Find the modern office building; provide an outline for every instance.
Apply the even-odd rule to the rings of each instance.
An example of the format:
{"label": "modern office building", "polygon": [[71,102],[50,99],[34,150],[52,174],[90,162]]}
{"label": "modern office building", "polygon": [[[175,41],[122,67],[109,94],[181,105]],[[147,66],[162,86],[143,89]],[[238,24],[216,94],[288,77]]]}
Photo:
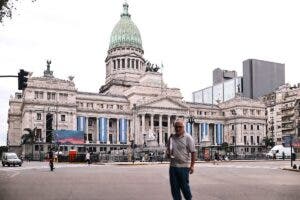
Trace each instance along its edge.
{"label": "modern office building", "polygon": [[260,60],[254,59],[249,59],[244,61],[243,62],[243,96],[250,98],[257,98],[270,93],[275,90],[280,86],[285,84],[285,64],[278,63]]}
{"label": "modern office building", "polygon": [[193,92],[193,102],[209,104],[217,104],[222,102],[227,101],[241,95],[243,91],[242,90],[243,86],[242,77],[236,77],[229,80],[224,81],[204,89]]}
{"label": "modern office building", "polygon": [[233,78],[237,77],[237,72],[233,70],[234,71],[225,70],[219,69],[221,68],[217,68],[213,70],[213,85],[215,85],[219,83],[221,83],[227,80],[233,79]]}

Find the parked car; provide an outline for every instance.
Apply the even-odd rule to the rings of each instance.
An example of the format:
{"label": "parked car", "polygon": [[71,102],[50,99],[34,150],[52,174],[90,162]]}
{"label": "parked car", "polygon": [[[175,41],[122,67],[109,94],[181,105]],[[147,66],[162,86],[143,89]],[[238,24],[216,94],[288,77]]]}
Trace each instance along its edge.
{"label": "parked car", "polygon": [[289,147],[283,147],[283,145],[276,145],[265,155],[269,158],[273,158],[273,157],[277,159],[282,159],[284,154],[285,158],[289,158],[291,157],[291,153],[293,154],[294,153],[294,149],[292,147],[292,152],[291,152],[291,148]]}
{"label": "parked car", "polygon": [[22,166],[22,160],[18,158],[17,154],[12,152],[5,152],[7,153],[3,153],[2,156],[2,166],[6,166],[4,165],[11,166],[11,165],[15,166],[17,165]]}

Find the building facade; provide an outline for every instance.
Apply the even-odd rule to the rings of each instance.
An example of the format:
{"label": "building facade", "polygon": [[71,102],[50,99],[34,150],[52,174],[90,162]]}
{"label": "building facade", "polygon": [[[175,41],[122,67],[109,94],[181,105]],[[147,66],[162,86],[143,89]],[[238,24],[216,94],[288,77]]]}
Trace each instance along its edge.
{"label": "building facade", "polygon": [[254,59],[249,59],[244,61],[243,62],[243,92],[245,97],[252,98],[258,98],[262,96],[270,93],[275,90],[280,86],[285,84],[285,66],[284,64],[266,61]]}
{"label": "building facade", "polygon": [[[106,77],[105,84],[101,86],[98,93],[91,93],[78,91],[73,80],[74,77],[70,77],[66,80],[56,78],[50,68],[51,62],[47,62],[47,68],[44,72],[44,76],[36,77],[30,74],[27,88],[9,99],[8,126],[8,139],[10,147],[27,154],[29,150],[20,145],[20,140],[25,128],[35,129],[37,139],[34,145],[33,154],[37,154],[41,152],[47,152],[52,144],[51,137],[53,130],[76,130],[84,132],[84,144],[61,145],[60,150],[66,154],[71,148],[83,153],[87,147],[97,153],[120,149],[130,149],[130,144],[134,143],[139,147],[150,147],[154,149],[163,151],[169,137],[174,131],[173,124],[177,117],[186,119],[186,131],[194,137],[198,149],[199,155],[217,149],[224,143],[230,143],[231,147],[236,147],[232,152],[240,153],[244,151],[250,153],[259,152],[262,147],[261,141],[265,134],[265,123],[264,108],[258,101],[237,97],[228,102],[219,105],[199,103],[184,102],[179,88],[169,88],[163,81],[161,73],[149,67],[143,56],[144,52],[140,33],[137,27],[133,22],[128,11],[128,4],[124,3],[121,18],[112,31],[107,56],[105,60],[106,66]],[[232,141],[232,124],[236,127],[234,132],[236,140]],[[243,110],[249,110],[249,117],[243,116]],[[247,129],[238,129],[245,124]],[[250,151],[243,148],[254,148]],[[231,114],[233,109],[237,115]],[[188,119],[195,119],[189,123]],[[260,128],[251,129],[256,126]]]}
{"label": "building facade", "polygon": [[233,79],[233,78],[237,77],[237,72],[233,70],[234,71],[225,70],[219,69],[221,68],[217,68],[213,70],[213,85],[215,85],[219,83],[221,83],[227,80]]}
{"label": "building facade", "polygon": [[289,145],[289,139],[291,136],[294,138],[295,146],[295,150],[298,155],[300,155],[300,149],[297,145],[300,138],[299,131],[298,126],[299,128],[299,109],[300,89],[300,85],[291,86],[290,84],[286,84],[281,86],[275,91],[269,94],[262,97],[262,99],[266,105],[267,121],[267,136],[274,138],[275,144],[280,144]]}
{"label": "building facade", "polygon": [[238,95],[239,95],[243,92],[242,89],[243,80],[242,77],[237,77],[221,82],[209,87],[196,91],[192,93],[193,98],[193,102],[209,104],[217,104],[234,98]]}

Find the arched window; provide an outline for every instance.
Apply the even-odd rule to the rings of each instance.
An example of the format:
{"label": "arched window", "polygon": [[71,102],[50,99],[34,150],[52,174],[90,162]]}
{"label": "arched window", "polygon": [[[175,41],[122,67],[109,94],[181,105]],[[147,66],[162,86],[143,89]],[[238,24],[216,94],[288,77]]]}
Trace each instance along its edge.
{"label": "arched window", "polygon": [[139,67],[139,63],[137,59],[136,61],[136,69],[140,68]]}

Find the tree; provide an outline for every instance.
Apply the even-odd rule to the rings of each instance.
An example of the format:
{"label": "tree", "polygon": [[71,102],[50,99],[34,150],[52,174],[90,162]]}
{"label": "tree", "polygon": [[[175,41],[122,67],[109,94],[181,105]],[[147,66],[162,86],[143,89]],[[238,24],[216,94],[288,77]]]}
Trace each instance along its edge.
{"label": "tree", "polygon": [[32,129],[28,128],[26,128],[23,130],[28,132],[27,134],[23,134],[21,137],[21,145],[26,144],[31,144],[32,146],[32,156],[33,154],[33,145],[36,139],[36,128]]}
{"label": "tree", "polygon": [[267,136],[263,138],[263,142],[265,143],[266,148],[275,146],[274,138],[273,137],[269,137]]}
{"label": "tree", "polygon": [[[0,0],[0,23],[4,22],[3,21],[3,18],[6,17],[7,17],[11,18],[12,16],[12,11],[15,10],[16,10],[15,4],[17,0]],[[31,0],[33,2],[37,0]]]}
{"label": "tree", "polygon": [[8,152],[8,146],[0,146],[0,156],[1,156],[3,152]]}
{"label": "tree", "polygon": [[224,150],[225,150],[226,154],[228,152],[229,144],[227,142],[223,142],[221,145],[221,149]]}

